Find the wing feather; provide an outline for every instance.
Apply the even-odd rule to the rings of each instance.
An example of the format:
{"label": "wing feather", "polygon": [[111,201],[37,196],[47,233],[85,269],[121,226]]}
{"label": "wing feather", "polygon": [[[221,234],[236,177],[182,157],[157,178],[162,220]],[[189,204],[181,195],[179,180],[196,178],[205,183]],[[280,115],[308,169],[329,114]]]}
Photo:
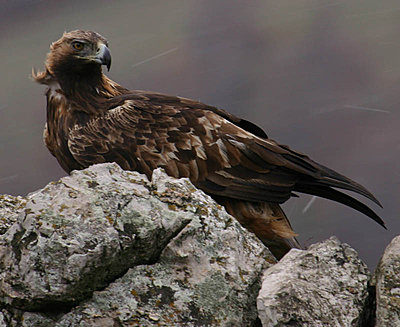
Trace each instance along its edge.
{"label": "wing feather", "polygon": [[108,111],[103,115],[71,130],[68,145],[73,157],[84,166],[100,162],[115,161],[124,169],[136,170],[151,176],[152,170],[158,167],[164,168],[169,175],[176,177],[189,177],[193,183],[211,195],[228,197],[239,200],[283,203],[293,195],[293,191],[299,191],[337,200],[367,214],[379,222],[373,214],[349,199],[329,192],[334,187],[350,190],[365,196],[378,203],[371,193],[362,186],[339,174],[313,161],[306,156],[272,140],[258,130],[256,126],[218,109],[186,99],[145,92],[138,92],[129,97],[125,95],[118,101],[114,98]]}

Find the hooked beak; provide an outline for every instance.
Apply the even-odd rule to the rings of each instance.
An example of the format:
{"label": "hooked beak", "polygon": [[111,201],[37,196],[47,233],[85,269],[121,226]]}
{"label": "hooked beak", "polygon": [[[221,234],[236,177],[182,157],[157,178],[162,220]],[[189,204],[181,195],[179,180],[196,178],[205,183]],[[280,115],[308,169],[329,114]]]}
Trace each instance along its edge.
{"label": "hooked beak", "polygon": [[111,56],[110,52],[108,48],[105,44],[100,44],[99,47],[99,49],[96,55],[95,60],[97,62],[101,64],[106,66],[108,71],[109,71],[111,64]]}

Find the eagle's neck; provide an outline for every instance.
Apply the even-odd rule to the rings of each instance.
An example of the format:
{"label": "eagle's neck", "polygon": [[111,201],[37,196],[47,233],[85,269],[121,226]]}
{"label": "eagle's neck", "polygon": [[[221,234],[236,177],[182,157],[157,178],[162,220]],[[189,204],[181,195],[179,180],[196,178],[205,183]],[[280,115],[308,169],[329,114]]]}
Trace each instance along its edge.
{"label": "eagle's neck", "polygon": [[86,112],[87,114],[94,115],[100,114],[108,109],[106,103],[108,99],[122,94],[127,91],[118,84],[109,79],[101,71],[101,66],[96,66],[97,69],[91,71],[86,74],[76,74],[73,76],[64,75],[58,78],[60,86],[66,97],[70,101],[72,110]]}
{"label": "eagle's neck", "polygon": [[45,72],[37,74],[34,78],[40,83],[48,85],[49,87],[48,97],[53,95],[65,97],[69,109],[71,113],[76,112],[85,113],[91,116],[104,113],[108,108],[107,103],[109,99],[128,92],[128,90],[122,87],[117,83],[113,81],[103,74],[100,65],[88,66],[87,69],[78,71],[64,70],[56,70],[47,68]]}

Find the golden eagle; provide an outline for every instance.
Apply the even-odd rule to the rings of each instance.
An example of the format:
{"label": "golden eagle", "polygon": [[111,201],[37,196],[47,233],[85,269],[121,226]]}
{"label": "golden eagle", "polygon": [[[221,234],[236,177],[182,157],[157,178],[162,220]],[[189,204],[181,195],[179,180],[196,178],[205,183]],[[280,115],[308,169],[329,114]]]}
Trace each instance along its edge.
{"label": "golden eagle", "polygon": [[45,65],[46,71],[32,74],[36,81],[47,86],[47,122],[44,132],[45,144],[66,172],[87,167],[95,163],[115,162],[126,170],[134,170],[145,174],[150,178],[153,170],[161,166],[168,175],[178,178],[187,177],[196,186],[211,196],[244,226],[256,234],[270,249],[277,258],[281,258],[291,247],[299,247],[289,222],[279,205],[288,200],[297,191],[336,201],[358,210],[384,226],[382,219],[364,204],[336,189],[346,189],[360,194],[380,205],[377,199],[364,187],[344,176],[311,160],[306,156],[268,138],[264,131],[254,124],[215,107],[185,98],[144,91],[130,91],[103,75],[102,64],[110,68],[111,58],[106,39],[96,32],[78,30],[66,33],[57,41],[51,44]]}

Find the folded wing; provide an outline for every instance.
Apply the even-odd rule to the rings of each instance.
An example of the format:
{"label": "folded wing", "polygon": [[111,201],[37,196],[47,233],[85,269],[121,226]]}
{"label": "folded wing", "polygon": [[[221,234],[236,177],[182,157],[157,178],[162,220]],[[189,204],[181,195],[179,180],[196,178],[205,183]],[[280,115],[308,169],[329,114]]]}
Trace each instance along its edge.
{"label": "folded wing", "polygon": [[289,199],[295,191],[315,195],[342,203],[365,214],[383,226],[383,222],[378,215],[362,203],[346,194],[342,193],[334,188],[352,191],[360,194],[379,204],[375,197],[365,188],[344,176],[311,160],[306,156],[267,138],[266,134],[257,126],[221,110],[187,99],[140,91],[115,98],[109,104],[110,108],[107,113],[83,125],[77,125],[70,133],[68,142],[70,151],[76,160],[84,166],[102,162],[117,162],[123,169],[136,170],[149,176],[156,167],[163,167],[169,175],[176,177],[188,177],[197,186],[212,196],[252,202],[267,202],[280,204]]}

